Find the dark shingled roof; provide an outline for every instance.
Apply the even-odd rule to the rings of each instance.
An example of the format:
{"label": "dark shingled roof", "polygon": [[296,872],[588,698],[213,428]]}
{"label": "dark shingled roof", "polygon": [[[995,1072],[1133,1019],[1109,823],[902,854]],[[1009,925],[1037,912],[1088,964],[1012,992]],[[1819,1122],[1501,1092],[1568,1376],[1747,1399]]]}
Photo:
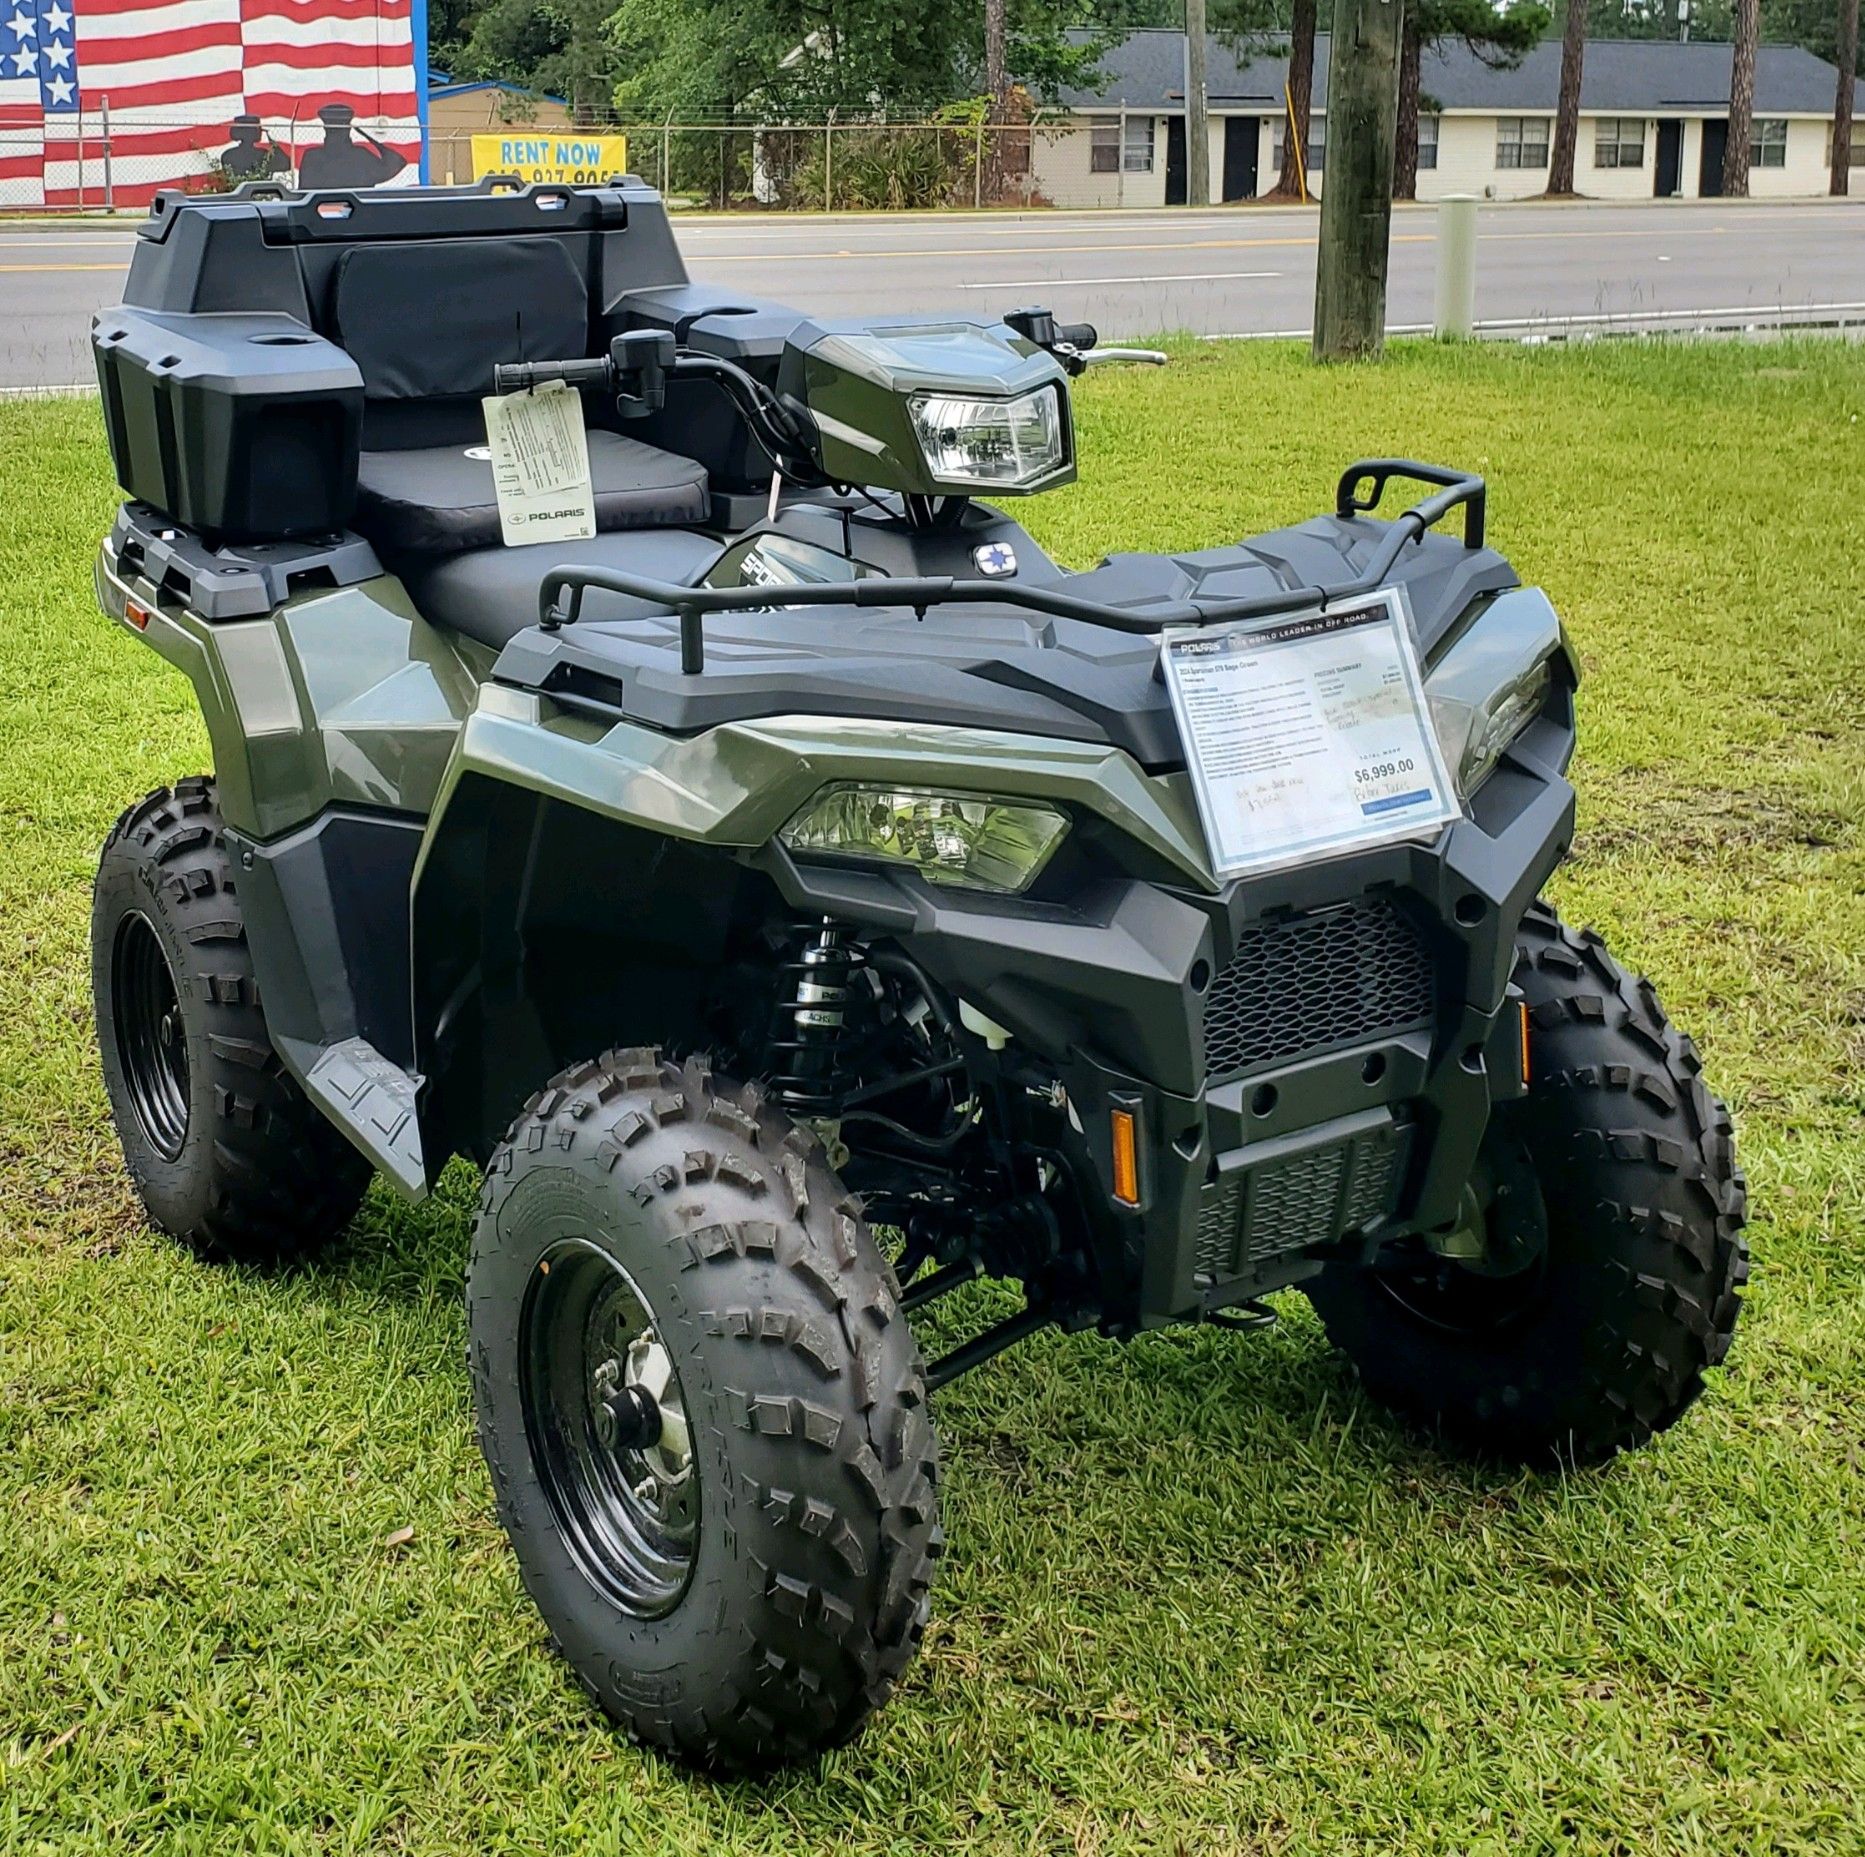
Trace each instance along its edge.
{"label": "dark shingled roof", "polygon": [[[1728,44],[1647,40],[1589,40],[1583,68],[1582,109],[1591,113],[1660,115],[1725,115],[1730,88],[1732,49]],[[1493,70],[1456,39],[1425,50],[1421,75],[1424,94],[1443,108],[1511,113],[1555,110],[1562,50],[1557,37],[1539,44],[1515,70]],[[1065,91],[1062,100],[1075,108],[1119,104],[1171,114],[1183,109],[1184,35],[1176,29],[1141,29],[1109,48],[1102,57],[1103,88]],[[1758,52],[1754,105],[1757,115],[1833,115],[1837,68],[1796,46],[1763,45]],[[1280,109],[1287,72],[1286,48],[1278,43],[1242,59],[1213,37],[1208,54],[1208,97],[1213,112]],[[1314,106],[1324,107],[1329,51],[1328,35],[1316,35]],[[1857,108],[1865,115],[1865,82],[1859,83]]]}

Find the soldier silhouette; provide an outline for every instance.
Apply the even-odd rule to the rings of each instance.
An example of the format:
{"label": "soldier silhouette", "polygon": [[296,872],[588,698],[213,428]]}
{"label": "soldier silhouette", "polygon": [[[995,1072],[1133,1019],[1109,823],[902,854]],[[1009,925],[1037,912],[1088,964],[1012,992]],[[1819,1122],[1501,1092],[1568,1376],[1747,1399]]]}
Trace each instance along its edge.
{"label": "soldier silhouette", "polygon": [[305,150],[299,165],[299,184],[302,189],[371,188],[388,180],[408,165],[405,157],[354,126],[354,110],[347,104],[326,104],[316,112],[325,132],[322,144]]}
{"label": "soldier silhouette", "polygon": [[234,117],[229,126],[230,143],[217,157],[218,165],[229,178],[240,182],[265,179],[289,169],[290,161],[285,152],[264,135],[259,116],[244,113]]}

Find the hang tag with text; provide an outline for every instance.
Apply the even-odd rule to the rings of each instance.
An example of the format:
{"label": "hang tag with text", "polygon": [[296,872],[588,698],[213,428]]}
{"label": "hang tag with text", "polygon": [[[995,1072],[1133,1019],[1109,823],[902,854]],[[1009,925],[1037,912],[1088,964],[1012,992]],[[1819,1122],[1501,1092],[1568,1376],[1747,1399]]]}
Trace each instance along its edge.
{"label": "hang tag with text", "polygon": [[503,540],[508,547],[537,542],[589,539],[596,534],[592,483],[581,399],[578,392],[559,381],[528,391],[482,399]]}
{"label": "hang tag with text", "polygon": [[1278,622],[1206,626],[1167,632],[1162,645],[1165,676],[1215,871],[1225,875],[1326,856],[1404,838],[1428,837],[1461,814],[1460,801],[1441,753],[1401,596],[1388,588]]}

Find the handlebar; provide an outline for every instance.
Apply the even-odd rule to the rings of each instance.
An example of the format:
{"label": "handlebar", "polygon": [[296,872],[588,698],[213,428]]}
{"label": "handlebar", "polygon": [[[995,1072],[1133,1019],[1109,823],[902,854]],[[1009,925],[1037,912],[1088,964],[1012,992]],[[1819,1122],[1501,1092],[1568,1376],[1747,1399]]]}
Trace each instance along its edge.
{"label": "handlebar", "polygon": [[1098,331],[1092,323],[1056,324],[1055,331],[1056,339],[1080,351],[1084,351],[1094,348],[1098,341]]}
{"label": "handlebar", "polygon": [[577,387],[606,387],[611,380],[611,361],[606,357],[525,363],[496,364],[493,373],[493,392],[500,394],[522,391],[553,382],[561,382]]}

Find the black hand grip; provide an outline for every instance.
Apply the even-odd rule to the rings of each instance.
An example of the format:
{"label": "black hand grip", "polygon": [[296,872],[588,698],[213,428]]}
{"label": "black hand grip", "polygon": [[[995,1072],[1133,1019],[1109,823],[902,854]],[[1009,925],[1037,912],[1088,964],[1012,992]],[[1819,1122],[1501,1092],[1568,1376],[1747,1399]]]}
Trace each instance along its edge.
{"label": "black hand grip", "polygon": [[1055,331],[1057,340],[1072,346],[1081,352],[1091,349],[1098,343],[1098,331],[1094,325],[1087,323],[1058,324]]}
{"label": "black hand grip", "polygon": [[557,381],[580,387],[603,387],[609,383],[611,372],[610,360],[604,357],[600,358],[530,363],[499,364],[495,366],[493,384],[495,393],[510,393]]}

